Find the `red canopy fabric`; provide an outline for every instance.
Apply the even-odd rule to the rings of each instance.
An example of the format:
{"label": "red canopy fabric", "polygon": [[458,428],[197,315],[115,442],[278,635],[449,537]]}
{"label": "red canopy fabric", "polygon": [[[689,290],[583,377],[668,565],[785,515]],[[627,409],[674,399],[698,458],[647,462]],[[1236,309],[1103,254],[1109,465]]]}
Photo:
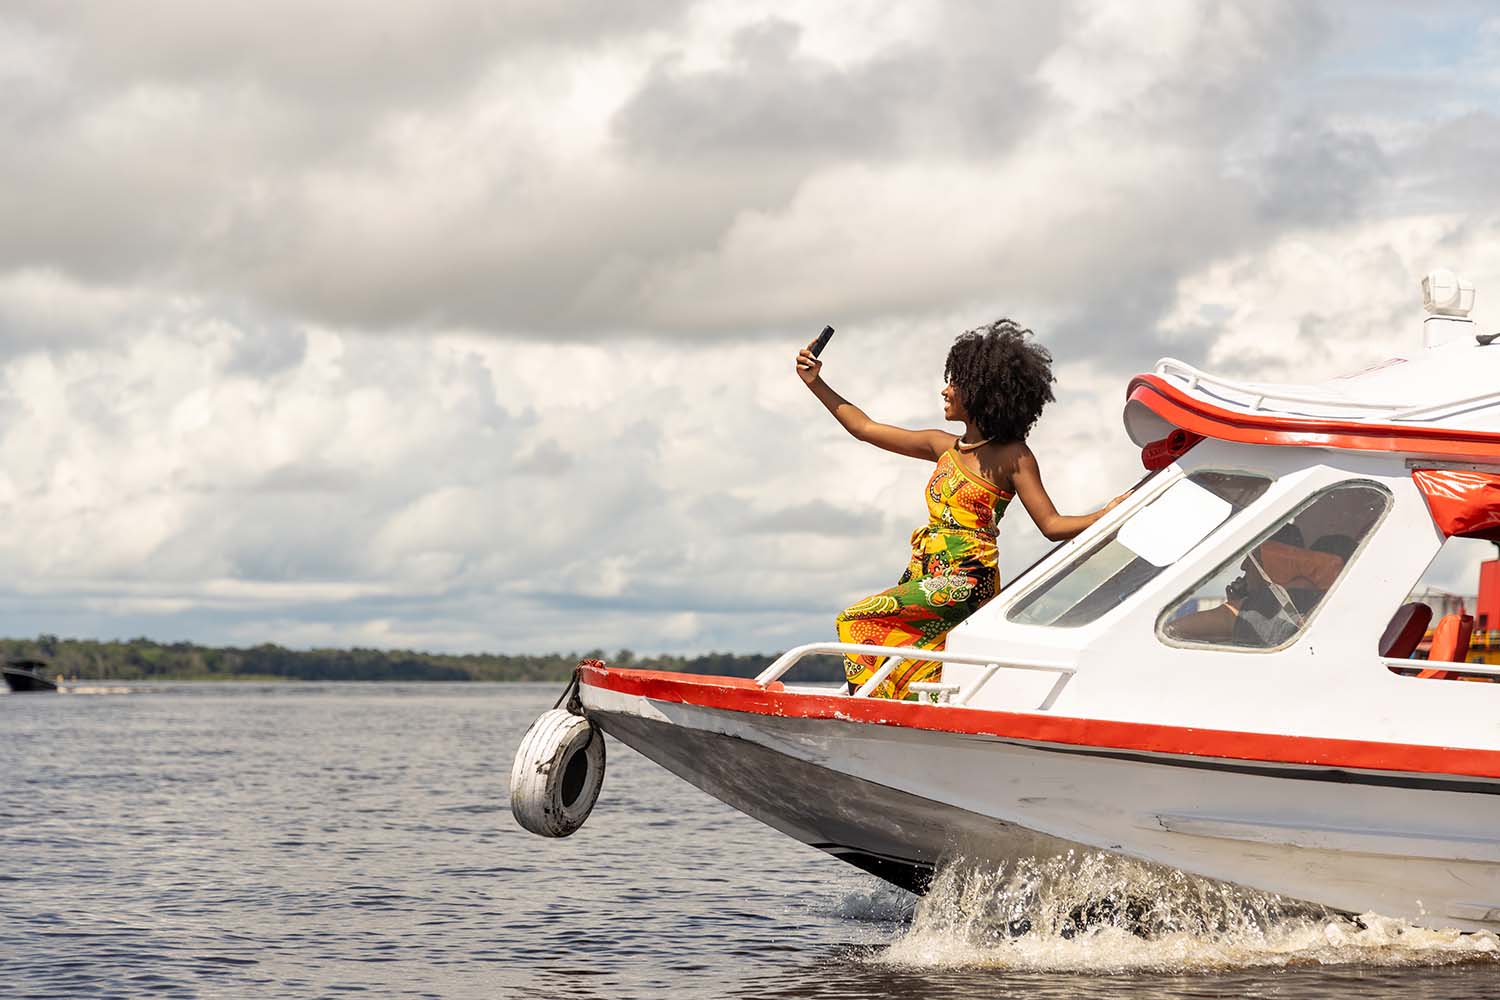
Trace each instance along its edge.
{"label": "red canopy fabric", "polygon": [[1413,471],[1414,481],[1423,494],[1436,525],[1449,537],[1466,537],[1500,541],[1500,474],[1450,469],[1418,469]]}

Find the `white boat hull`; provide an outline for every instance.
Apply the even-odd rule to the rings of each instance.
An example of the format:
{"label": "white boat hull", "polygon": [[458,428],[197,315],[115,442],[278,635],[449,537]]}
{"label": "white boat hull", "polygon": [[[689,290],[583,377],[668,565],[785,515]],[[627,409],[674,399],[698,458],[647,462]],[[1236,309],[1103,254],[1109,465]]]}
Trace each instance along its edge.
{"label": "white boat hull", "polygon": [[658,699],[585,683],[582,689],[583,710],[606,732],[721,800],[783,832],[904,887],[919,890],[936,865],[951,856],[995,866],[1082,849],[1106,851],[1352,913],[1375,912],[1430,926],[1496,930],[1500,920],[1500,782],[1484,779],[1402,774],[1119,750],[829,718],[801,718]]}

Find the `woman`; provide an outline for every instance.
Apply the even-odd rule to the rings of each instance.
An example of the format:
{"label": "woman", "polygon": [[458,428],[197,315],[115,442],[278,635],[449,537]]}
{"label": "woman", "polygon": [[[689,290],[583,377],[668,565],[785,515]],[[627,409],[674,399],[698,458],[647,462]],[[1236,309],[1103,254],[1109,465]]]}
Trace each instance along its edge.
{"label": "woman", "polygon": [[[997,521],[1016,495],[1045,537],[1056,542],[1074,537],[1125,498],[1120,496],[1098,512],[1071,516],[1059,514],[1043,486],[1037,461],[1024,440],[1047,402],[1053,401],[1050,352],[1028,340],[1032,333],[1006,318],[986,326],[959,335],[945,362],[944,418],[965,425],[961,436],[940,430],[911,430],[876,422],[829,387],[821,377],[822,363],[804,348],[795,362],[799,377],[852,436],[891,452],[937,463],[926,489],[929,523],[913,533],[910,562],[897,585],[848,606],[836,619],[839,641],[942,649],[947,632],[987,602],[999,590]],[[879,697],[906,698],[910,683],[937,679],[942,666],[936,661],[906,660],[873,693]],[[852,692],[880,668],[884,659],[863,654],[845,657],[845,672]]]}

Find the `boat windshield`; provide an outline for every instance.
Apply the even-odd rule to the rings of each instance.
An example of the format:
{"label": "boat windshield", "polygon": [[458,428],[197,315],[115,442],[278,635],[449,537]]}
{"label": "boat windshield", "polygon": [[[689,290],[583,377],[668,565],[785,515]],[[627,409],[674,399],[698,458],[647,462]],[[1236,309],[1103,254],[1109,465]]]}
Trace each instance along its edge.
{"label": "boat windshield", "polygon": [[1098,543],[1062,567],[1020,599],[1007,615],[1009,621],[1022,624],[1076,627],[1090,623],[1112,609],[1264,493],[1271,483],[1265,475],[1241,472],[1199,470],[1178,481]]}

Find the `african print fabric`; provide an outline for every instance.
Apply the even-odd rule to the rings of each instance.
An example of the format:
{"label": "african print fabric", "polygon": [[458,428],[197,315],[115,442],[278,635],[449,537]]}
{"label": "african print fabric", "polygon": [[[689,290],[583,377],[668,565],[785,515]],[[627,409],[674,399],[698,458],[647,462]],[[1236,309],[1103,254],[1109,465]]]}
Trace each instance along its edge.
{"label": "african print fabric", "polygon": [[[912,533],[910,562],[897,585],[865,598],[846,608],[836,619],[838,637],[841,642],[883,645],[907,645],[936,650],[944,648],[945,634],[989,600],[999,589],[997,523],[1012,497],[964,469],[953,450],[943,453],[925,489],[930,523]],[[906,660],[871,693],[876,697],[905,698],[912,682],[936,680],[941,674],[941,663],[934,661]],[[844,657],[846,678],[858,688],[884,664],[885,658],[862,654]]]}

